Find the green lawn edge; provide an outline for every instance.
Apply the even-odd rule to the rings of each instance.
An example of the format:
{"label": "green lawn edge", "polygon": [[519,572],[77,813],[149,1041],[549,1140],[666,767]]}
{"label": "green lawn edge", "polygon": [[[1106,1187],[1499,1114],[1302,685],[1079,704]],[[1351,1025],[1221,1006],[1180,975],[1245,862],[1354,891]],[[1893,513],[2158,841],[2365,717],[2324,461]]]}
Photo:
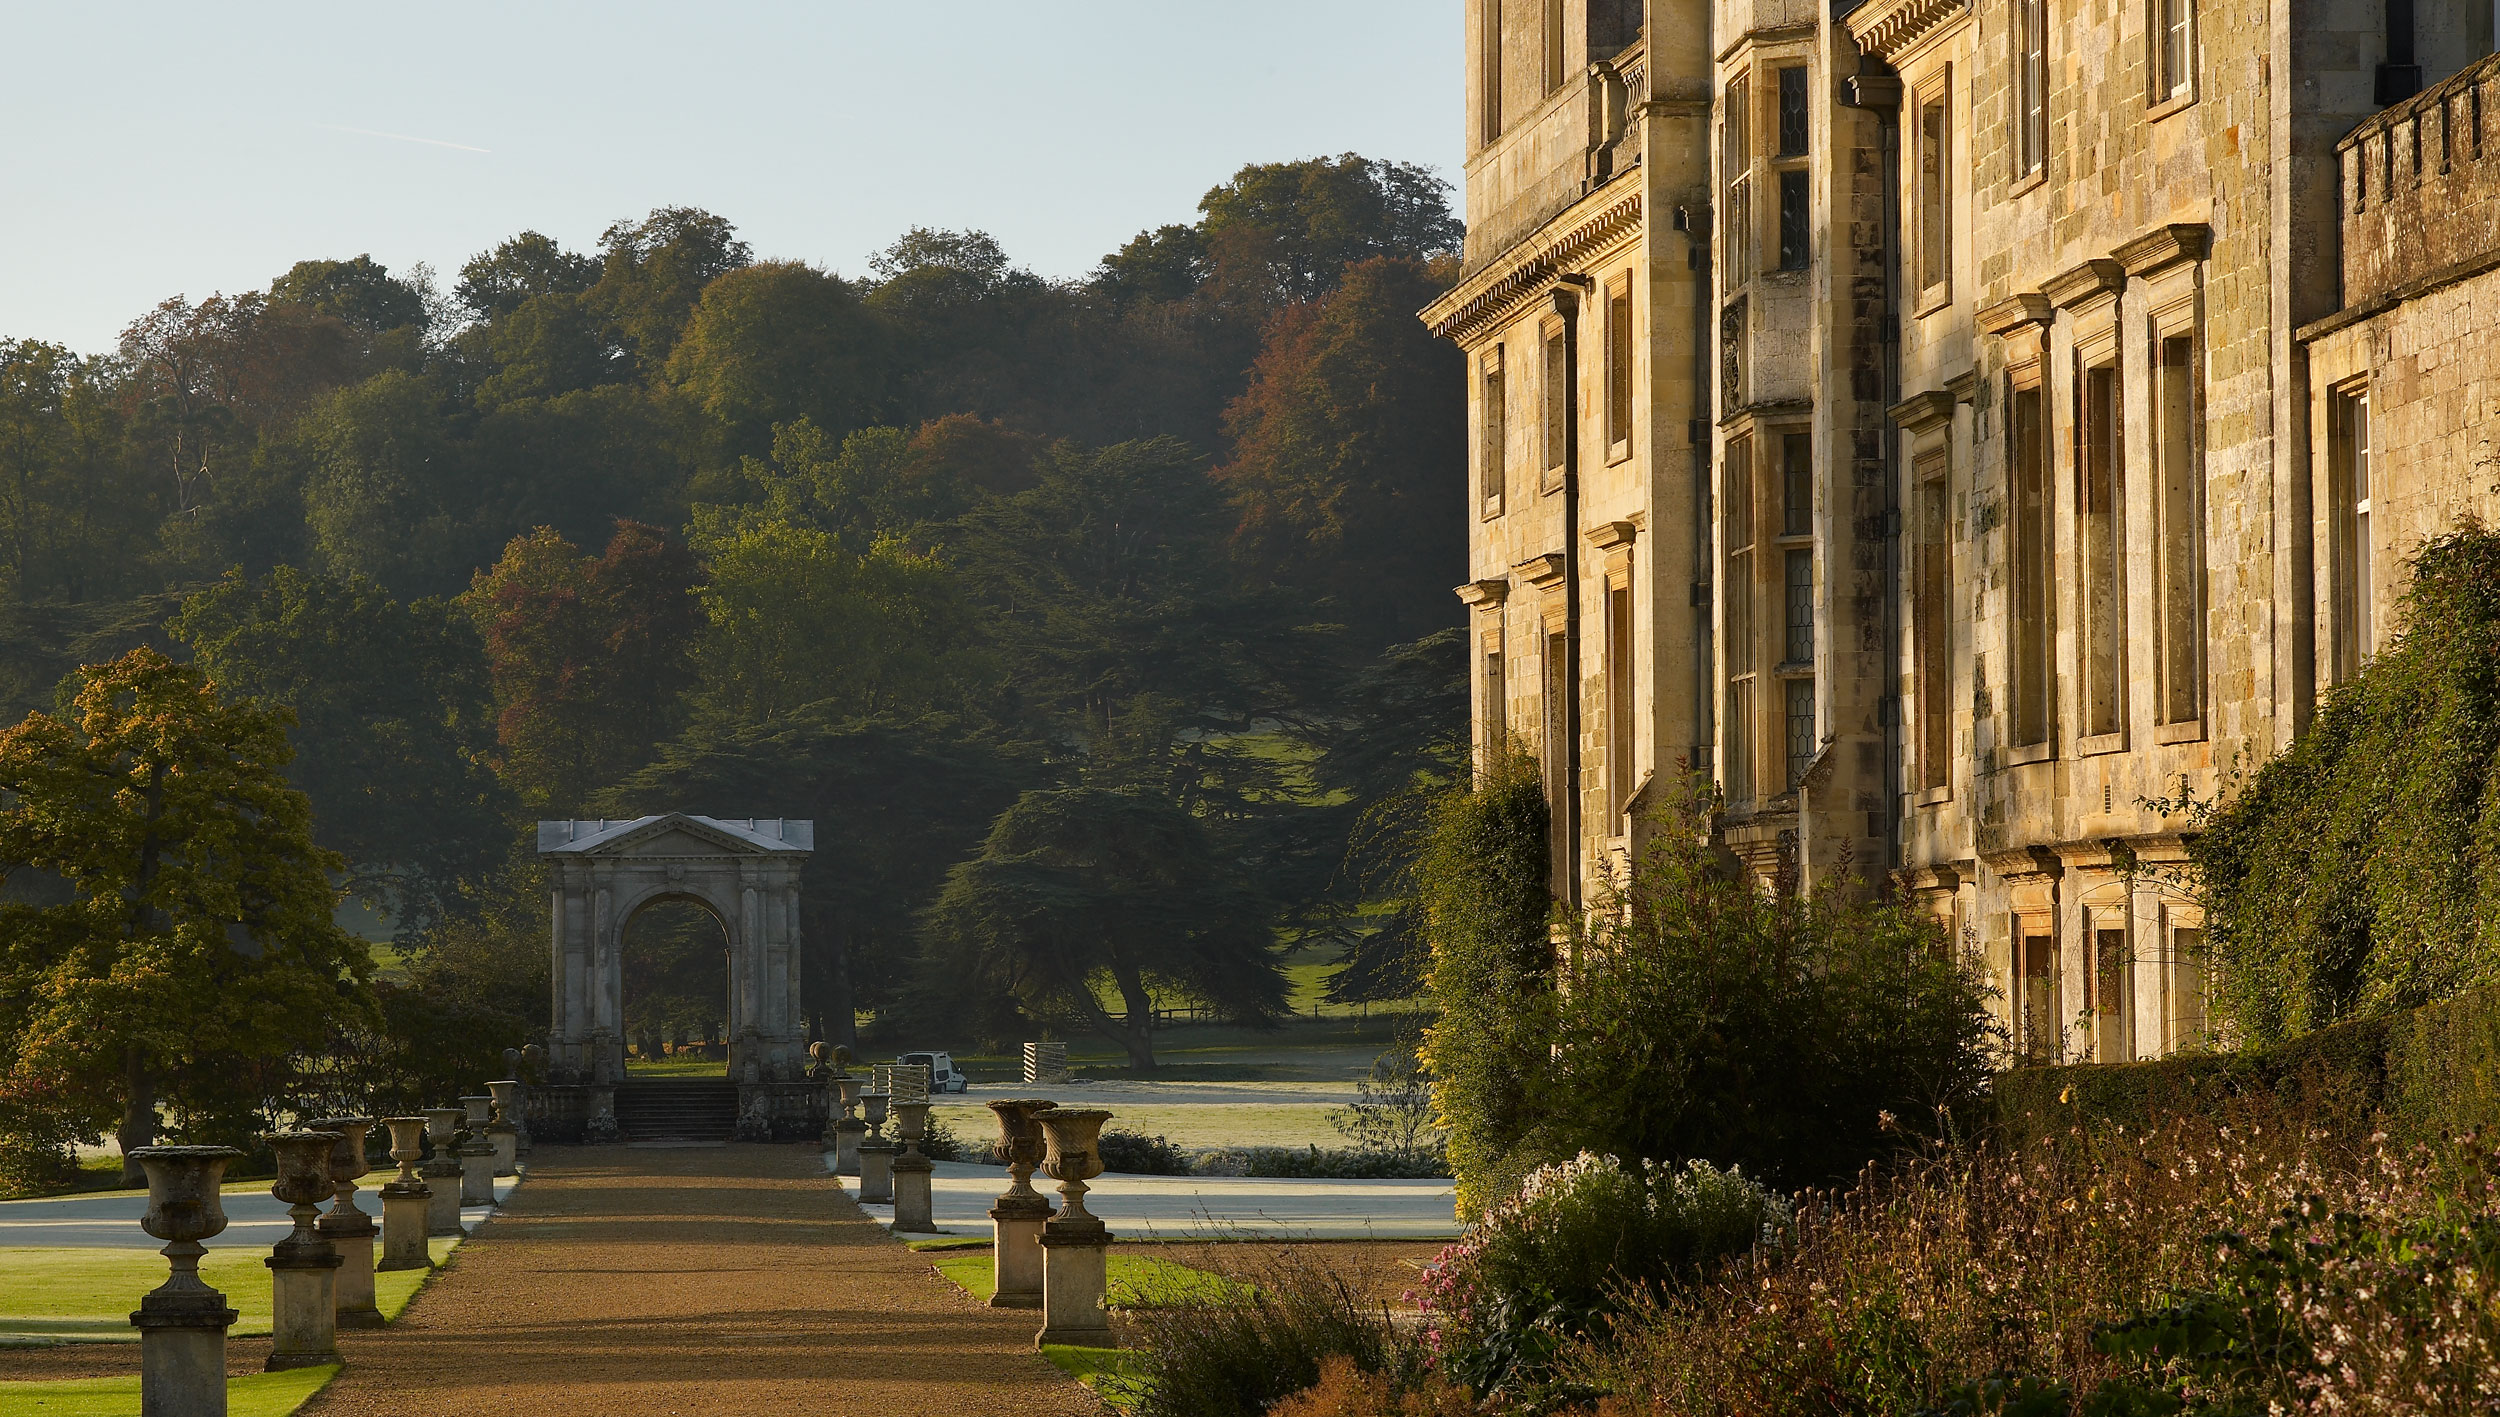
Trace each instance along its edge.
{"label": "green lawn edge", "polygon": [[[0,1382],[0,1417],[135,1417],[140,1411],[139,1378],[135,1375],[115,1378]],[[228,1417],[288,1417],[325,1387],[340,1372],[340,1365],[332,1365],[228,1378]]]}
{"label": "green lawn edge", "polygon": [[[167,1263],[153,1251],[114,1247],[27,1247],[0,1247],[0,1269],[15,1281],[0,1296],[0,1348],[72,1342],[129,1343],[139,1336],[127,1318],[144,1294],[164,1281]],[[229,1338],[266,1337],[270,1331],[268,1279],[258,1249],[213,1249],[204,1273],[242,1315],[228,1333]],[[449,1265],[465,1236],[444,1236],[428,1241],[432,1267],[420,1270],[380,1271],[375,1275],[377,1307],[387,1321],[396,1320],[436,1274]]]}

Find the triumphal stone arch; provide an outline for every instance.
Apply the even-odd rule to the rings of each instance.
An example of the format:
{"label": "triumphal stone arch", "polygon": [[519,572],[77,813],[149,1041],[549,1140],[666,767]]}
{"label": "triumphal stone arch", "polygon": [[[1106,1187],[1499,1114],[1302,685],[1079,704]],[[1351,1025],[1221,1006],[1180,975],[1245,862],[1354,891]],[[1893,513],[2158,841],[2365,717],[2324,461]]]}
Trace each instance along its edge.
{"label": "triumphal stone arch", "polygon": [[[608,1091],[624,1079],[622,945],[627,924],[643,907],[662,900],[693,901],[717,919],[728,941],[729,1078],[740,1085],[742,1126],[750,1106],[769,1106],[776,1087],[803,1084],[807,1060],[800,990],[800,868],[812,851],[813,822],[787,819],[728,819],[673,813],[627,820],[540,821],[538,852],[552,866],[552,1018],[548,1046],[549,1083]],[[612,1103],[600,1098],[587,1107],[590,1135],[613,1129]]]}

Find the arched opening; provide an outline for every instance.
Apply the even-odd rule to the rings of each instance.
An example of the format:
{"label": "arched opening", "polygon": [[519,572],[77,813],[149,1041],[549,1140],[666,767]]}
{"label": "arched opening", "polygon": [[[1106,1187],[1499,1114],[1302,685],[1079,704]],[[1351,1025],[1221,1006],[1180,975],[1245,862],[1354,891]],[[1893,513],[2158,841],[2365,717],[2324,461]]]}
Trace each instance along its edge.
{"label": "arched opening", "polygon": [[728,1058],[730,941],[724,924],[707,904],[692,895],[662,895],[643,903],[625,923],[620,942],[622,1013],[629,1076],[726,1076]]}

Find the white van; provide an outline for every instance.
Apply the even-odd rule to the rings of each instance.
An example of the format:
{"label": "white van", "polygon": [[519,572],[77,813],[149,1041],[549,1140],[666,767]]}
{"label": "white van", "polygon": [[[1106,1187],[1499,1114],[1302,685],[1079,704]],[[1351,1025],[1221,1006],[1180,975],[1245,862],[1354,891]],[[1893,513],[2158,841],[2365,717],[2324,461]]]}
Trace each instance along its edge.
{"label": "white van", "polygon": [[968,1090],[970,1079],[955,1067],[949,1054],[944,1052],[911,1052],[900,1055],[896,1066],[908,1067],[916,1065],[928,1069],[931,1095],[945,1093],[962,1093]]}

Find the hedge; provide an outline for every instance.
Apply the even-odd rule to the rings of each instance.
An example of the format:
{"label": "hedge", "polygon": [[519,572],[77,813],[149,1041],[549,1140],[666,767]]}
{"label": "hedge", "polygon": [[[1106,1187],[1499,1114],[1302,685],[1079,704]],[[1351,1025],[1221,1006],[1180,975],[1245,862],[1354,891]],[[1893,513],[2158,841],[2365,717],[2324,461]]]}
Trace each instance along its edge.
{"label": "hedge", "polygon": [[1993,1126],[2000,1140],[2019,1149],[2084,1123],[2144,1128],[2183,1114],[2218,1116],[2256,1110],[2289,1112],[2311,1123],[2413,1139],[2500,1125],[2500,989],[2482,989],[2417,1009],[2323,1028],[2268,1048],[2122,1064],[2082,1064],[2016,1069],[1998,1076],[1993,1093]]}

